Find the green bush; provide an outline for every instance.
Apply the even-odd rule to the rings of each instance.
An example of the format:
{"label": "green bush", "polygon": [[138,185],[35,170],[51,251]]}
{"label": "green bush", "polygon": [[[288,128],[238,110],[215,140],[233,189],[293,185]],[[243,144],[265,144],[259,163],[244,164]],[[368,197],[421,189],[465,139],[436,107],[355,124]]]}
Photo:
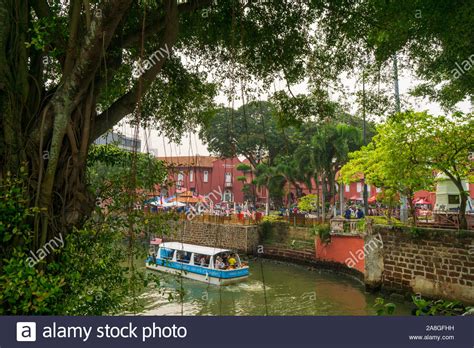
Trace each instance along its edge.
{"label": "green bush", "polygon": [[[166,227],[161,221],[154,221],[153,217],[144,220],[142,211],[134,210],[132,215],[118,214],[111,214],[107,216],[95,216],[80,229],[75,229],[60,237],[64,242],[64,247],[54,250],[53,255],[33,264],[30,253],[38,254],[34,247],[30,221],[37,210],[28,206],[26,182],[23,178],[13,178],[7,175],[0,183],[0,249],[1,253],[0,266],[0,315],[92,315],[115,314],[132,311],[137,313],[142,307],[141,294],[150,281],[156,283],[157,278],[153,276],[146,277],[145,270],[142,266],[146,253],[144,241],[148,239],[147,235],[133,237],[131,244],[124,243],[128,224],[132,223],[137,230],[144,231],[148,230],[157,231]],[[139,260],[140,266],[135,268],[128,260]]]}
{"label": "green bush", "polygon": [[376,314],[379,316],[389,315],[393,315],[397,306],[393,303],[385,303],[385,301],[383,298],[377,297],[375,301],[374,307],[376,310]]}
{"label": "green bush", "polygon": [[331,229],[329,224],[318,224],[320,225],[316,225],[312,228],[311,232],[313,235],[317,235],[323,244],[329,244],[331,239],[331,234],[330,236]]}
{"label": "green bush", "polygon": [[261,220],[262,223],[270,223],[282,222],[284,221],[282,217],[278,215],[273,215],[272,214],[264,216]]}
{"label": "green bush", "polygon": [[413,313],[417,316],[454,316],[461,315],[472,310],[472,307],[467,307],[458,301],[436,300],[426,300],[422,298],[418,298],[417,296],[412,296],[412,300],[416,308]]}

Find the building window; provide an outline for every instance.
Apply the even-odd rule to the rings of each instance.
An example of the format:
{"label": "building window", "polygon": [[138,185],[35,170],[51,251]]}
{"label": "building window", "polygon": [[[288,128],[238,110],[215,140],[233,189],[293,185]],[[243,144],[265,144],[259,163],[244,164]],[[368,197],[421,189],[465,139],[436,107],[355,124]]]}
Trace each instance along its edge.
{"label": "building window", "polygon": [[382,192],[382,189],[380,188],[376,188],[376,192],[378,193]]}
{"label": "building window", "polygon": [[177,177],[177,181],[182,183],[184,180],[184,176],[183,172],[179,172]]}
{"label": "building window", "polygon": [[191,169],[189,173],[189,181],[192,182],[194,181],[194,171]]}
{"label": "building window", "polygon": [[225,183],[231,183],[232,181],[232,177],[231,173],[227,173],[229,172],[225,173]]}
{"label": "building window", "polygon": [[350,192],[350,185],[346,184],[345,187],[345,192]]}
{"label": "building window", "polygon": [[460,199],[459,195],[448,195],[448,204],[460,204]]}
{"label": "building window", "polygon": [[209,177],[209,173],[206,169],[203,173],[203,182],[206,182],[207,184]]}
{"label": "building window", "polygon": [[358,182],[357,185],[357,192],[361,192],[362,190],[362,183]]}

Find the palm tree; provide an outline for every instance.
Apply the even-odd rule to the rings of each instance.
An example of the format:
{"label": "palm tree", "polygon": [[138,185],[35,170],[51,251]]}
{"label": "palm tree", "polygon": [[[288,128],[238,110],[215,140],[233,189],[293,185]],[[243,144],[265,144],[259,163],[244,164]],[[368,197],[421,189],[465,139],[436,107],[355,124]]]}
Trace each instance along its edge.
{"label": "palm tree", "polygon": [[273,167],[267,164],[262,162],[256,166],[255,171],[256,176],[254,180],[257,187],[265,187],[267,191],[266,196],[265,215],[269,216],[270,206],[270,186],[271,180],[275,177],[276,173],[275,167]]}

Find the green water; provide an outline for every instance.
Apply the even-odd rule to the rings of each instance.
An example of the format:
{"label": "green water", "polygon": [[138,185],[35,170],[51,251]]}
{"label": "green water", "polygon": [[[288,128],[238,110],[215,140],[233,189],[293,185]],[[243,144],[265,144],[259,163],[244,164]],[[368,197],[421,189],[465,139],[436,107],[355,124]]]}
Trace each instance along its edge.
{"label": "green water", "polygon": [[[178,277],[169,274],[159,273],[164,288],[161,292],[157,290],[152,290],[145,294],[147,305],[143,315],[226,315],[234,316],[259,315],[325,315],[375,315],[374,304],[375,298],[380,295],[369,294],[364,291],[364,286],[355,280],[346,276],[325,271],[312,270],[302,266],[266,260],[250,262],[250,277],[241,283],[219,287],[183,278],[184,300],[180,301],[175,289],[180,289],[181,281]],[[396,303],[397,308],[395,315],[410,315],[410,308],[408,303]],[[178,297],[170,301],[168,297],[170,293]]]}

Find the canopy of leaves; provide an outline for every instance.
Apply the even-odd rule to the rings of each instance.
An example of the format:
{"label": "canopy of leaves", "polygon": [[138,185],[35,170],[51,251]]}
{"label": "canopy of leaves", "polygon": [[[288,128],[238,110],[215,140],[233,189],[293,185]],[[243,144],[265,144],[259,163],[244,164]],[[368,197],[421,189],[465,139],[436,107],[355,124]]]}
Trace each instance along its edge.
{"label": "canopy of leaves", "polygon": [[100,190],[101,187],[107,187],[119,190],[129,187],[131,178],[134,179],[133,187],[150,191],[155,190],[155,185],[162,184],[166,178],[167,172],[166,168],[163,162],[158,160],[152,155],[143,153],[134,153],[121,149],[117,145],[111,144],[105,145],[93,145],[90,149],[88,159],[88,171],[90,183],[93,190]]}
{"label": "canopy of leaves", "polygon": [[465,61],[471,59],[474,51],[474,2],[462,0],[454,1],[422,0],[412,1],[390,1],[368,0],[358,1],[341,0],[328,2],[319,13],[321,27],[326,31],[325,40],[327,45],[335,48],[335,57],[360,55],[365,58],[370,51],[378,62],[386,62],[397,52],[402,52],[409,60],[410,67],[415,67],[418,78],[427,82],[419,85],[416,91],[418,95],[429,96],[449,107],[466,98],[472,98],[474,89],[474,69],[466,69],[459,75],[454,74],[454,70]]}
{"label": "canopy of leaves", "polygon": [[455,179],[466,178],[472,173],[472,162],[469,157],[469,153],[474,148],[472,115],[455,114],[450,118],[442,116],[435,117],[423,112],[408,111],[394,116],[385,123],[377,127],[377,134],[369,145],[351,154],[351,161],[340,170],[345,183],[355,179],[358,172],[364,173],[367,181],[377,186],[392,189],[404,194],[412,194],[417,190],[430,188],[433,182],[433,171],[440,171]]}
{"label": "canopy of leaves", "polygon": [[260,101],[256,101],[245,104],[236,110],[225,108],[220,109],[215,116],[211,120],[208,126],[201,129],[200,133],[200,137],[207,143],[209,151],[223,157],[231,157],[239,155],[244,156],[255,166],[265,158],[271,163],[277,155],[286,145],[285,141],[286,139],[284,132],[277,127],[274,117],[272,116],[273,110],[272,104]]}

